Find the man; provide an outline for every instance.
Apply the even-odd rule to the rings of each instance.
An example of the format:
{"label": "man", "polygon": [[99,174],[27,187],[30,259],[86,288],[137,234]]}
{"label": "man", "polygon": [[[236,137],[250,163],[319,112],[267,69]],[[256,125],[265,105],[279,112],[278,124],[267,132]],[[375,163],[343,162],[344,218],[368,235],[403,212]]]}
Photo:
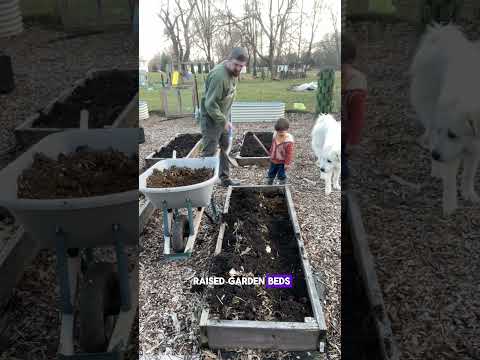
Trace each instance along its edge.
{"label": "man", "polygon": [[200,122],[202,134],[202,140],[204,147],[202,154],[203,157],[215,155],[218,146],[220,146],[220,178],[223,186],[227,187],[241,184],[237,181],[230,179],[230,167],[227,153],[231,140],[229,136],[233,130],[230,120],[230,113],[232,104],[236,94],[236,88],[239,76],[243,67],[246,65],[248,58],[246,51],[242,48],[233,48],[227,60],[215,66],[209,73],[205,82],[205,92],[201,100],[200,109]]}

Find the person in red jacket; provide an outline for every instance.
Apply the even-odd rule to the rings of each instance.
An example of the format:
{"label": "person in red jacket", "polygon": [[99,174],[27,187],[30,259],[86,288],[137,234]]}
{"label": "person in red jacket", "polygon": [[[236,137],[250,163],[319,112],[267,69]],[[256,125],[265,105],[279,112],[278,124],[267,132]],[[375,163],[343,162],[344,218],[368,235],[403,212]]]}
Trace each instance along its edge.
{"label": "person in red jacket", "polygon": [[342,167],[341,171],[343,180],[347,179],[349,175],[348,158],[355,146],[359,144],[360,140],[361,131],[364,125],[366,109],[367,85],[366,76],[353,66],[356,56],[356,46],[352,39],[346,35],[342,35],[341,71],[342,81],[341,89],[342,105],[341,111],[342,115]]}
{"label": "person in red jacket", "polygon": [[294,138],[289,132],[288,134],[289,124],[288,120],[284,118],[277,119],[275,126],[275,130],[272,143],[270,150],[270,167],[267,176],[267,184],[272,185],[276,176],[281,184],[285,184],[287,180],[286,172],[290,169],[293,161],[294,153]]}

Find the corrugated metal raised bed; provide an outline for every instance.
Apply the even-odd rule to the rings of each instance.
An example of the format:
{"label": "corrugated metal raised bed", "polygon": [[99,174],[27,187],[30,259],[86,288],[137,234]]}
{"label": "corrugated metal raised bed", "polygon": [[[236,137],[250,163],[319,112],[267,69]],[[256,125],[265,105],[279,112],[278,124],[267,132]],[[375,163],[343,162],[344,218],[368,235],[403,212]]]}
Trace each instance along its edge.
{"label": "corrugated metal raised bed", "polygon": [[234,102],[232,106],[231,113],[232,122],[273,122],[285,115],[285,103],[279,102]]}
{"label": "corrugated metal raised bed", "polygon": [[156,163],[161,160],[168,159],[173,157],[173,151],[176,151],[176,158],[182,158],[186,157],[191,158],[196,156],[199,154],[202,142],[201,139],[203,135],[196,133],[189,133],[187,134],[177,134],[158,150],[149,154],[145,159],[145,163],[147,168],[151,167]]}
{"label": "corrugated metal raised bed", "polygon": [[84,109],[89,111],[88,128],[107,128],[138,127],[138,70],[121,69],[110,69],[106,70],[95,70],[88,72],[86,78],[79,80],[70,88],[66,90],[43,109],[29,117],[14,130],[18,143],[29,145],[36,142],[50,134],[70,129],[80,128],[80,112]]}
{"label": "corrugated metal raised bed", "polygon": [[[226,199],[223,216],[224,222],[221,226],[213,262],[209,276],[219,278],[229,274],[228,284],[208,288],[207,305],[201,313],[200,326],[202,344],[212,349],[228,349],[241,348],[297,351],[324,350],[326,331],[325,319],[300,231],[290,191],[286,186],[263,186],[230,186]],[[240,286],[230,283],[232,277],[237,281],[241,279],[239,272],[248,278],[266,279],[263,284]],[[270,288],[271,285],[281,285],[267,280],[275,274],[275,279],[280,279],[279,273],[290,277],[290,285],[283,288]]]}
{"label": "corrugated metal raised bed", "polygon": [[249,165],[253,165],[268,166],[270,162],[269,156],[253,136],[254,135],[259,139],[267,150],[269,150],[272,144],[273,138],[273,132],[246,132],[243,137],[241,145],[240,152],[235,158],[240,166],[244,166]]}

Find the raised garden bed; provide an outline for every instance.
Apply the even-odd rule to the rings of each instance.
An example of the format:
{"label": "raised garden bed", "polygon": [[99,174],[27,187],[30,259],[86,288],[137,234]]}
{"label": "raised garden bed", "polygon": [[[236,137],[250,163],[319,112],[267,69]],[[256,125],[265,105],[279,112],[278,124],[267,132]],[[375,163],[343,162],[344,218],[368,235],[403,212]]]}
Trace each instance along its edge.
{"label": "raised garden bed", "polygon": [[240,153],[236,158],[238,164],[242,166],[247,165],[255,165],[268,166],[270,162],[269,156],[265,152],[253,136],[255,134],[265,147],[269,151],[272,144],[273,136],[273,132],[245,132],[241,145]]}
{"label": "raised garden bed", "polygon": [[207,299],[208,307],[203,310],[200,323],[203,344],[215,349],[229,349],[243,347],[255,349],[286,350],[294,351],[323,349],[326,333],[325,320],[305,251],[290,192],[286,186],[240,186],[230,188],[227,194],[223,217],[225,221],[221,226],[210,276],[229,278],[235,272],[240,272],[242,276],[252,276],[261,278],[268,274],[293,274],[293,287],[281,289],[266,288],[265,284],[257,286],[241,286],[226,284],[209,289]]}
{"label": "raised garden bed", "polygon": [[367,237],[363,225],[360,210],[353,195],[349,193],[346,197],[346,215],[343,220],[345,232],[342,241],[342,306],[344,310],[342,314],[342,356],[349,359],[354,358],[360,360],[398,360],[400,357],[397,346],[392,333],[390,321],[387,314],[383,300],[383,296],[377,280],[373,259],[369,249]]}
{"label": "raised garden bed", "polygon": [[80,112],[84,109],[89,111],[88,128],[118,127],[138,127],[138,70],[122,70],[114,69],[112,70],[102,70],[90,71],[84,79],[78,81],[70,88],[65,91],[44,108],[31,116],[15,129],[15,134],[18,142],[26,145],[31,144],[50,134],[68,129],[80,128]]}
{"label": "raised garden bed", "polygon": [[181,134],[177,135],[166,144],[156,151],[148,155],[145,159],[146,168],[150,167],[159,161],[165,159],[173,157],[173,151],[176,151],[176,158],[195,157],[200,151],[202,134],[189,133],[187,134]]}

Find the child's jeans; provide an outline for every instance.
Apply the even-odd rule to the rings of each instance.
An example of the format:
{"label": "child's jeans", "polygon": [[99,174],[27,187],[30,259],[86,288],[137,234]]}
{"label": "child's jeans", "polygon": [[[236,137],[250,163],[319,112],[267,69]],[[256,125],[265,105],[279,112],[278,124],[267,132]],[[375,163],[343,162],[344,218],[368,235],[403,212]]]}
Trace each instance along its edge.
{"label": "child's jeans", "polygon": [[267,176],[269,185],[270,184],[272,184],[276,176],[281,182],[285,182],[287,178],[285,170],[285,165],[283,164],[275,164],[271,161],[269,170]]}

